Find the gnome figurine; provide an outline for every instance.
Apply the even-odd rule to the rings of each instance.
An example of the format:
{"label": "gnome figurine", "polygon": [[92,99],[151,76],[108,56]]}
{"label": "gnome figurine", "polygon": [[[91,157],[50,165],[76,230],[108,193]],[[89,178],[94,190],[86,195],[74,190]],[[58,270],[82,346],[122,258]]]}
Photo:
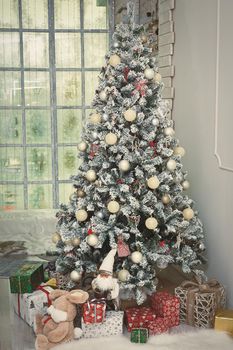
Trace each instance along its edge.
{"label": "gnome figurine", "polygon": [[99,269],[99,273],[97,277],[92,281],[92,288],[95,294],[96,299],[97,298],[106,298],[107,304],[110,308],[118,309],[118,303],[119,287],[118,280],[117,278],[113,278],[113,272],[114,258],[117,251],[117,249],[112,249],[107,255],[104,259]]}

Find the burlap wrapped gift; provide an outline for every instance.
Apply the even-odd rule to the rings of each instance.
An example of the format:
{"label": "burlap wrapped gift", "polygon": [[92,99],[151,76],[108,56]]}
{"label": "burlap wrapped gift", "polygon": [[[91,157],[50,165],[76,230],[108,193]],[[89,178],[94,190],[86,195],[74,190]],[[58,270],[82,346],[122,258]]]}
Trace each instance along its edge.
{"label": "burlap wrapped gift", "polygon": [[175,288],[175,295],[180,298],[180,321],[196,327],[207,328],[213,328],[214,324],[214,320],[215,314],[217,309],[225,307],[226,301],[226,292],[224,287],[215,279],[212,279],[205,283],[189,281],[183,281],[179,287]]}

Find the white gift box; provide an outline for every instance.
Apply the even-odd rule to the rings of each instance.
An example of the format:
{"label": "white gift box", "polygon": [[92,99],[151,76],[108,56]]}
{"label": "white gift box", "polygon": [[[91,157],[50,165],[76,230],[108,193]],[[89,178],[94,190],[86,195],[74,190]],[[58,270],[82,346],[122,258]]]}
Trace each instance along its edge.
{"label": "white gift box", "polygon": [[102,323],[89,324],[85,324],[82,319],[82,323],[83,337],[86,338],[93,338],[106,336],[117,335],[122,333],[123,331],[123,320],[124,312],[122,311],[109,311],[107,312],[106,313],[106,317],[104,322]]}
{"label": "white gift box", "polygon": [[48,303],[48,298],[49,298],[47,293],[50,293],[54,289],[48,286],[43,286],[44,291],[40,289],[37,290],[32,293],[16,294],[17,293],[12,294],[12,297],[14,309],[17,315],[23,319],[26,323],[33,327],[34,323],[35,315],[39,313],[43,315],[47,313]]}

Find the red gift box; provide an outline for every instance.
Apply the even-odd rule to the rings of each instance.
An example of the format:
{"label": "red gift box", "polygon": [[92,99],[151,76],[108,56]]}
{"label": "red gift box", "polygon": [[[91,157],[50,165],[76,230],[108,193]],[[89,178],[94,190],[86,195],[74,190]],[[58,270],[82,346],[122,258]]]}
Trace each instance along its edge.
{"label": "red gift box", "polygon": [[157,292],[151,295],[151,306],[155,312],[155,313],[158,317],[162,317],[167,319],[168,321],[169,319],[169,327],[171,327],[179,325],[180,321],[179,317],[180,315],[180,302],[179,298],[166,292]]}
{"label": "red gift box", "polygon": [[147,327],[149,331],[149,335],[155,335],[164,333],[168,332],[169,327],[169,323],[168,319],[161,317],[157,317],[153,322],[149,323]]}
{"label": "red gift box", "polygon": [[83,317],[84,323],[88,324],[99,323],[103,323],[105,319],[106,307],[106,302],[103,300],[94,299],[89,302],[85,303],[83,306]]}
{"label": "red gift box", "polygon": [[132,308],[125,310],[125,321],[127,328],[129,332],[134,328],[147,328],[147,325],[151,322],[155,320],[156,318],[155,312],[149,307],[143,307],[139,308]]}

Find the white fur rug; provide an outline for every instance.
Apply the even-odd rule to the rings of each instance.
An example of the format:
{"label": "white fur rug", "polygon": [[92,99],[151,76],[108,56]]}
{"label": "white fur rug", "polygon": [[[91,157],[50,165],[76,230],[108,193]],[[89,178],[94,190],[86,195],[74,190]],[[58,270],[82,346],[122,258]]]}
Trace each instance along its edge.
{"label": "white fur rug", "polygon": [[123,350],[140,349],[147,350],[151,349],[158,350],[233,350],[233,339],[224,333],[211,330],[200,330],[196,331],[192,331],[172,334],[164,334],[150,337],[146,344],[139,344],[131,343],[129,337],[125,335],[111,337],[86,339],[75,340],[75,341],[55,347],[54,350],[104,350]]}

